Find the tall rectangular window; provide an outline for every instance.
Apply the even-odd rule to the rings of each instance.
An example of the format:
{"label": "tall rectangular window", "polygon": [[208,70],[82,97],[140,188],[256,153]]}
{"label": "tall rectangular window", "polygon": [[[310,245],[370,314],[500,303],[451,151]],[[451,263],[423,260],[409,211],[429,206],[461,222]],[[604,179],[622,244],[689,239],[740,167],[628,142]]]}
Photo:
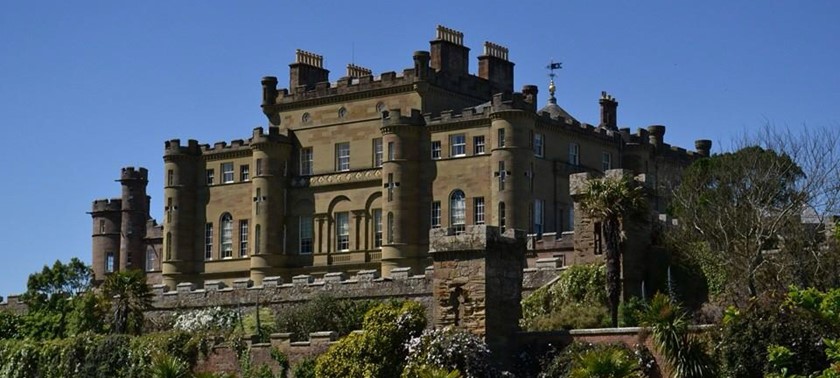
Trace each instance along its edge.
{"label": "tall rectangular window", "polygon": [[214,169],[207,169],[206,172],[206,183],[208,186],[214,184]]}
{"label": "tall rectangular window", "polygon": [[503,232],[505,231],[506,223],[505,203],[501,201],[498,205],[499,226],[501,231]]}
{"label": "tall rectangular window", "polygon": [[99,223],[99,233],[104,235],[106,227],[105,226],[105,222],[104,220],[100,220]]}
{"label": "tall rectangular window", "polygon": [[481,136],[476,136],[473,138],[474,154],[475,155],[480,155],[485,153],[485,140],[483,135]]}
{"label": "tall rectangular window", "polygon": [[221,166],[221,170],[223,174],[222,181],[224,183],[233,183],[234,181],[234,165],[231,161],[226,163],[222,163]]}
{"label": "tall rectangular window", "polygon": [[441,142],[439,141],[432,141],[431,144],[431,158],[434,159],[440,159],[441,157]]}
{"label": "tall rectangular window", "polygon": [[242,182],[246,182],[250,180],[250,178],[249,165],[245,164],[247,165],[240,165],[240,181]]}
{"label": "tall rectangular window", "polygon": [[507,173],[505,170],[505,162],[503,161],[499,161],[498,164],[498,181],[499,191],[501,191],[505,190],[505,184]]}
{"label": "tall rectangular window", "polygon": [[105,270],[107,273],[111,273],[115,271],[115,256],[114,252],[106,252]]}
{"label": "tall rectangular window", "polygon": [[335,213],[336,231],[336,247],[337,251],[348,251],[350,246],[349,241],[349,213],[345,212]]}
{"label": "tall rectangular window", "polygon": [[503,129],[498,129],[497,134],[497,145],[500,147],[505,147],[505,129],[501,128]]}
{"label": "tall rectangular window", "polygon": [[473,213],[474,215],[474,224],[485,224],[485,205],[483,197],[474,197],[474,209]]}
{"label": "tall rectangular window", "polygon": [[174,170],[171,170],[171,169],[167,171],[167,185],[169,186],[173,186],[174,184]]}
{"label": "tall rectangular window", "polygon": [[213,223],[205,223],[205,260],[212,260],[213,242]]}
{"label": "tall rectangular window", "polygon": [[464,134],[459,134],[450,136],[450,157],[458,157],[466,155],[466,140]]}
{"label": "tall rectangular window", "polygon": [[307,147],[300,150],[300,175],[304,176],[313,175],[313,152],[312,147]]}
{"label": "tall rectangular window", "polygon": [[248,249],[249,229],[249,225],[248,220],[240,220],[239,229],[239,253],[240,257],[244,257],[248,256]]}
{"label": "tall rectangular window", "polygon": [[431,225],[433,228],[437,228],[441,226],[441,205],[440,201],[433,201],[431,208]]}
{"label": "tall rectangular window", "polygon": [[311,254],[313,251],[313,220],[311,216],[300,216],[299,219],[299,254]]}
{"label": "tall rectangular window", "polygon": [[256,159],[256,174],[257,176],[261,176],[263,173],[263,160],[261,159]]}
{"label": "tall rectangular window", "polygon": [[154,271],[155,269],[156,261],[157,257],[153,246],[147,246],[145,260],[145,271]]}
{"label": "tall rectangular window", "polygon": [[374,209],[372,213],[374,234],[374,248],[381,248],[382,244],[382,209]]}
{"label": "tall rectangular window", "polygon": [[382,138],[375,138],[373,141],[373,166],[378,167],[382,166],[383,160],[383,143]]}
{"label": "tall rectangular window", "polygon": [[534,227],[534,233],[538,235],[538,236],[542,235],[543,231],[544,221],[544,201],[539,199],[534,199],[534,210],[533,215],[534,217],[533,221]]}
{"label": "tall rectangular window", "polygon": [[338,143],[335,145],[336,155],[336,171],[350,171],[350,145],[348,141],[343,143]]}
{"label": "tall rectangular window", "polygon": [[573,165],[575,166],[580,165],[579,146],[578,144],[574,143],[570,143],[569,146],[569,164]]}
{"label": "tall rectangular window", "polygon": [[606,171],[612,168],[611,160],[611,153],[609,152],[604,151],[603,153],[602,151],[602,171]]}
{"label": "tall rectangular window", "polygon": [[390,161],[395,160],[395,146],[394,142],[388,142],[388,160]]}
{"label": "tall rectangular window", "polygon": [[388,212],[387,217],[387,240],[389,244],[395,243],[394,242],[395,238],[394,231],[394,219],[393,214],[392,212]]}
{"label": "tall rectangular window", "polygon": [[544,155],[544,138],[543,134],[539,133],[535,133],[533,143],[534,153],[536,157],[543,157]]}

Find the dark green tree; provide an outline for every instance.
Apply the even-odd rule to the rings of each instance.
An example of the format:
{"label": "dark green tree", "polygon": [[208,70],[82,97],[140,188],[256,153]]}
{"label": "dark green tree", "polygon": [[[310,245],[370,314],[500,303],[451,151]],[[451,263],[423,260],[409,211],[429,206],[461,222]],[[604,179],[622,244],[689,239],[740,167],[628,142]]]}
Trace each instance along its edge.
{"label": "dark green tree", "polygon": [[52,267],[44,266],[41,272],[31,274],[28,279],[27,290],[21,297],[28,308],[28,312],[24,317],[24,334],[30,337],[41,339],[61,338],[66,337],[74,306],[74,301],[78,296],[92,288],[92,272],[91,268],[75,257],[67,265],[57,260]]}

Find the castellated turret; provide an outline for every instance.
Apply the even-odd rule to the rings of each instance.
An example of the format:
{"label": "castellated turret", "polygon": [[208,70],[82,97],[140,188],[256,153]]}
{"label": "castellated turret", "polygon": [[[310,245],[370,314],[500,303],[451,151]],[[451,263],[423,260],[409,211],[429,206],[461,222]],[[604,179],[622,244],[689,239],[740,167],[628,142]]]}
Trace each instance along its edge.
{"label": "castellated turret", "polygon": [[201,150],[196,140],[189,140],[186,146],[182,146],[179,139],[175,139],[165,142],[164,163],[165,178],[164,185],[164,212],[163,227],[164,231],[162,269],[163,283],[174,288],[178,282],[189,282],[194,279],[195,270],[195,262],[201,257],[197,247],[197,238],[200,237],[196,228],[198,224],[204,224],[197,219],[196,208],[196,198],[201,177],[198,173],[204,171],[200,158]]}
{"label": "castellated turret", "polygon": [[434,166],[431,161],[429,148],[430,136],[419,110],[412,109],[409,116],[403,116],[398,108],[383,113],[381,130],[386,157],[382,165],[382,210],[385,226],[385,240],[382,246],[382,274],[387,277],[394,268],[403,267],[411,268],[415,273],[419,273],[429,264],[428,251],[429,240],[428,236],[431,195],[431,181],[434,174]]}
{"label": "castellated turret", "polygon": [[89,213],[92,217],[92,262],[94,274],[94,278],[98,283],[105,279],[107,273],[115,271],[118,266],[117,263],[120,250],[121,234],[120,230],[122,223],[122,200],[118,198],[112,199],[100,199],[93,201],[92,209]]}

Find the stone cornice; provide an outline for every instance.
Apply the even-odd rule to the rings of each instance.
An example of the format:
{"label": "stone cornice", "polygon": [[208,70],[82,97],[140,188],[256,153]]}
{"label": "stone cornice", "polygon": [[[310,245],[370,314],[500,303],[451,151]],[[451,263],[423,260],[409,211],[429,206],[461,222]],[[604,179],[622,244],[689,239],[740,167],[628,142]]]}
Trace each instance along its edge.
{"label": "stone cornice", "polygon": [[295,177],[291,179],[291,186],[296,188],[311,187],[321,187],[337,185],[377,181],[381,181],[382,171],[380,167],[371,169],[343,172],[339,172],[317,175],[306,177]]}

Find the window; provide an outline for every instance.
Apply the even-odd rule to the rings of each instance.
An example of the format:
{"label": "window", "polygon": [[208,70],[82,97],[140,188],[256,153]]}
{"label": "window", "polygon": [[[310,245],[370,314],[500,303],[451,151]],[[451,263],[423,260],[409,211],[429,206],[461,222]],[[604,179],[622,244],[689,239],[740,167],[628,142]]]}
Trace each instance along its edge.
{"label": "window", "polygon": [[528,173],[527,171],[526,174],[529,181],[529,191],[533,193],[534,187],[534,163],[530,161]]}
{"label": "window", "polygon": [[248,220],[241,220],[239,226],[239,256],[244,257],[248,256],[249,223]]}
{"label": "window", "polygon": [[543,157],[544,155],[544,145],[543,134],[539,133],[535,133],[534,136],[533,143],[534,153],[536,157]]}
{"label": "window", "polygon": [[474,213],[474,224],[485,224],[485,206],[483,197],[475,197],[473,202],[474,208],[473,215]]}
{"label": "window", "polygon": [[153,271],[155,270],[156,254],[154,249],[152,246],[148,246],[146,250],[145,263],[145,271],[150,272],[148,271]]}
{"label": "window", "polygon": [[241,165],[240,168],[240,181],[242,182],[246,182],[250,180],[250,178],[249,165]]}
{"label": "window", "polygon": [[574,231],[575,225],[575,219],[574,208],[570,206],[568,213],[568,230],[570,231]]}
{"label": "window", "polygon": [[221,236],[220,244],[221,248],[220,253],[221,258],[232,258],[232,239],[233,225],[232,218],[230,214],[224,214],[221,219]]}
{"label": "window", "polygon": [[441,205],[440,201],[433,201],[431,208],[431,227],[436,228],[440,227],[441,219]]}
{"label": "window", "polygon": [[381,209],[374,209],[372,213],[374,234],[374,248],[381,248],[382,244],[382,213]]}
{"label": "window", "polygon": [[255,237],[255,254],[260,254],[261,252],[261,227],[258,223],[255,227],[255,233],[254,231]]}
{"label": "window", "polygon": [[382,166],[383,160],[383,149],[382,138],[375,138],[373,141],[373,166],[378,167]]}
{"label": "window", "polygon": [[350,144],[347,142],[343,143],[337,143],[335,148],[336,150],[336,171],[346,171],[350,170]]}
{"label": "window", "polygon": [[577,166],[578,165],[580,165],[579,154],[579,145],[575,143],[570,143],[569,146],[569,164]]}
{"label": "window", "polygon": [[504,232],[505,230],[506,223],[505,204],[504,202],[500,202],[498,206],[499,221],[499,225],[501,232]]}
{"label": "window", "polygon": [[474,151],[474,155],[480,155],[485,153],[485,141],[484,136],[475,136],[473,140]]}
{"label": "window", "polygon": [[256,159],[256,174],[257,176],[261,176],[263,173],[263,163],[262,159]]}
{"label": "window", "polygon": [[174,184],[174,170],[171,170],[171,169],[167,171],[167,185],[169,186],[173,186]]}
{"label": "window", "polygon": [[205,228],[205,260],[212,260],[213,240],[213,223],[206,223]]}
{"label": "window", "polygon": [[497,173],[498,177],[498,181],[499,191],[501,191],[505,190],[505,184],[507,173],[505,170],[505,162],[503,161],[499,161],[498,164],[498,171]]}
{"label": "window", "polygon": [[602,171],[606,171],[612,168],[611,165],[611,153],[605,151],[605,152],[602,153]]}
{"label": "window", "polygon": [[337,251],[349,251],[349,214],[346,212],[335,213],[336,231],[336,247]]}
{"label": "window", "polygon": [[222,163],[221,166],[221,170],[223,174],[222,181],[224,183],[233,183],[234,181],[234,166],[232,162],[227,162],[229,163]]}
{"label": "window", "polygon": [[259,188],[256,188],[256,195],[254,199],[255,203],[254,208],[255,208],[255,212],[258,216],[259,215],[261,210],[263,199],[261,195],[261,188],[257,187]]}
{"label": "window", "polygon": [[464,134],[454,135],[450,136],[450,157],[457,157],[466,155],[466,140]]}
{"label": "window", "polygon": [[207,169],[206,172],[206,183],[208,186],[214,184],[214,170],[212,169]]}
{"label": "window", "polygon": [[544,201],[539,199],[535,199],[534,202],[533,220],[534,228],[534,232],[538,237],[542,235],[543,231],[544,219]]}
{"label": "window", "polygon": [[308,147],[300,149],[300,175],[305,176],[313,174],[313,152],[312,147]]}
{"label": "window", "polygon": [[311,254],[313,251],[313,220],[311,216],[301,216],[299,219],[299,254]]}
{"label": "window", "polygon": [[450,197],[450,226],[454,229],[456,233],[462,233],[465,229],[465,196],[463,191],[459,190],[455,190]]}
{"label": "window", "polygon": [[114,272],[115,266],[115,256],[114,252],[107,252],[106,254],[105,269],[106,273],[110,273]]}
{"label": "window", "polygon": [[166,216],[166,221],[167,223],[171,223],[172,213],[174,211],[172,198],[170,196],[168,199],[167,197]]}
{"label": "window", "polygon": [[105,232],[105,220],[100,220],[99,223],[99,232],[100,234],[104,234]]}
{"label": "window", "polygon": [[166,255],[165,256],[167,261],[172,259],[172,254],[171,256],[172,248],[171,249],[172,240],[171,231],[166,234],[165,243],[165,251]]}
{"label": "window", "polygon": [[432,141],[431,144],[431,158],[434,159],[440,159],[441,157],[441,142],[439,141]]}
{"label": "window", "polygon": [[389,244],[394,242],[394,221],[393,214],[394,213],[390,212],[387,215],[387,234],[388,242]]}
{"label": "window", "polygon": [[394,142],[388,142],[388,160],[390,161],[395,160],[395,146]]}
{"label": "window", "polygon": [[505,129],[498,129],[497,138],[498,139],[497,143],[500,148],[503,147],[505,147]]}

